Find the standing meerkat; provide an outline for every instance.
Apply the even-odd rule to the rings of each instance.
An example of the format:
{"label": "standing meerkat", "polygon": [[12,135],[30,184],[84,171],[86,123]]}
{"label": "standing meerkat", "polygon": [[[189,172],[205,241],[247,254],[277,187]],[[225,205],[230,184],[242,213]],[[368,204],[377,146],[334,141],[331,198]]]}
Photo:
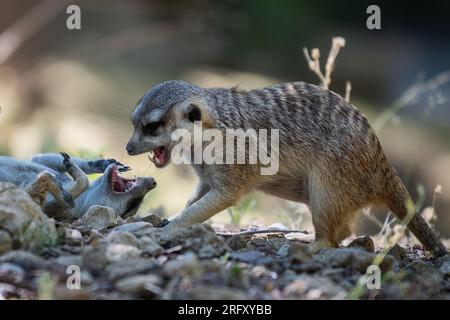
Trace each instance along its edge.
{"label": "standing meerkat", "polygon": [[202,222],[234,204],[244,195],[253,190],[257,190],[286,199],[304,203],[309,206],[315,231],[315,240],[311,245],[313,250],[328,247],[337,247],[341,241],[351,234],[350,225],[356,213],[368,206],[386,206],[401,220],[409,221],[408,227],[426,249],[439,256],[446,254],[447,250],[421,216],[414,212],[411,198],[406,188],[387,159],[376,135],[365,116],[355,107],[333,92],[310,84],[299,82],[276,85],[262,89],[246,91],[238,89],[202,88],[183,81],[167,81],[152,88],[142,97],[132,115],[134,132],[126,148],[129,155],[136,155],[152,151],[152,160],[158,168],[165,167],[170,161],[172,151],[176,143],[172,138],[173,131],[182,128],[192,132],[200,122],[202,130],[214,128],[224,132],[229,128],[254,129],[279,129],[279,171],[273,175],[260,175],[261,164],[192,164],[200,180],[196,190],[179,216],[174,219],[160,231],[174,235],[178,228]]}

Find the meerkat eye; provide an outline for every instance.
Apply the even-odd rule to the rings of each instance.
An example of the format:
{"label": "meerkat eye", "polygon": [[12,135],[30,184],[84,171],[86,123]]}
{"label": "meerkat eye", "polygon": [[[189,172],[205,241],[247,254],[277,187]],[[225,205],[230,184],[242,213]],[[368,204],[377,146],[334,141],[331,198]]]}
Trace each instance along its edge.
{"label": "meerkat eye", "polygon": [[142,131],[144,135],[155,135],[157,130],[164,124],[160,121],[157,122],[153,122],[146,124],[142,124]]}
{"label": "meerkat eye", "polygon": [[190,111],[189,111],[187,116],[190,122],[200,121],[201,119],[201,112],[198,107],[194,105],[190,105]]}

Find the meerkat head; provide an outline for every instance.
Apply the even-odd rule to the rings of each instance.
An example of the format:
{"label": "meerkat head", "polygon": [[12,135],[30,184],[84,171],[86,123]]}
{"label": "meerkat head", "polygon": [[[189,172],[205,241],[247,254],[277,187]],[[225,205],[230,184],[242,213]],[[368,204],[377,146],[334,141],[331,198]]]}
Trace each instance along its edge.
{"label": "meerkat head", "polygon": [[175,130],[180,129],[185,129],[191,132],[196,124],[201,123],[203,128],[213,127],[212,122],[207,105],[207,100],[208,96],[205,89],[196,86],[186,82],[173,80],[165,82],[155,86],[148,91],[139,101],[132,115],[132,120],[134,131],[126,147],[127,151],[129,155],[137,155],[149,152],[151,153],[150,160],[159,168],[165,167],[170,162],[171,152],[176,142],[172,137]]}

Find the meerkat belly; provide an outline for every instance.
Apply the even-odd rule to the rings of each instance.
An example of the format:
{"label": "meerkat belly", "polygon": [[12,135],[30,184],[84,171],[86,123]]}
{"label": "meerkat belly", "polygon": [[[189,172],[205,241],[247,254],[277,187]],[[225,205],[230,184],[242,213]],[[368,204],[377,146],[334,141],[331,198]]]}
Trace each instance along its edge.
{"label": "meerkat belly", "polygon": [[279,197],[288,200],[297,202],[308,203],[308,189],[307,180],[305,176],[301,175],[297,175],[289,177],[277,177],[277,179],[270,180],[266,182],[259,184],[256,189],[265,193]]}
{"label": "meerkat belly", "polygon": [[57,173],[52,170],[43,166],[26,161],[22,161],[18,160],[8,157],[0,157],[0,181],[5,182],[9,182],[14,184],[18,187],[25,188],[34,182],[39,174],[44,171],[47,171],[55,175]]}

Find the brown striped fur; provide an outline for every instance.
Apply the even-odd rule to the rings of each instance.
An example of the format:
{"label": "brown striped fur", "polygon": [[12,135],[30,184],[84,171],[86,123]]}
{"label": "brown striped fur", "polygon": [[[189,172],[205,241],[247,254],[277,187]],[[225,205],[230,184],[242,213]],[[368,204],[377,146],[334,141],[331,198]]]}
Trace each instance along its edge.
{"label": "brown striped fur", "polygon": [[[202,119],[208,119],[208,126],[224,130],[228,128],[257,129],[280,129],[279,172],[272,176],[259,175],[258,165],[193,165],[200,178],[200,184],[184,211],[165,228],[165,232],[176,232],[177,227],[201,222],[232,205],[251,190],[259,190],[286,199],[306,203],[311,211],[316,234],[315,249],[337,245],[350,234],[350,225],[355,215],[360,209],[373,205],[385,205],[401,219],[405,218],[410,197],[404,185],[385,156],[378,139],[365,116],[355,107],[333,92],[310,84],[299,82],[276,85],[262,89],[246,91],[238,88],[226,89],[220,88],[204,89],[183,81],[168,81],[154,87],[145,94],[133,113],[135,132],[129,143],[135,150],[132,155],[149,151],[161,144],[170,145],[169,134],[174,128],[189,127],[189,123],[180,112],[187,103],[201,106]],[[414,215],[408,226],[425,247],[437,255],[445,255],[446,249],[419,215]],[[168,128],[164,129],[156,140],[141,135],[139,125],[144,117],[157,117],[157,115],[170,115],[178,120]]]}

